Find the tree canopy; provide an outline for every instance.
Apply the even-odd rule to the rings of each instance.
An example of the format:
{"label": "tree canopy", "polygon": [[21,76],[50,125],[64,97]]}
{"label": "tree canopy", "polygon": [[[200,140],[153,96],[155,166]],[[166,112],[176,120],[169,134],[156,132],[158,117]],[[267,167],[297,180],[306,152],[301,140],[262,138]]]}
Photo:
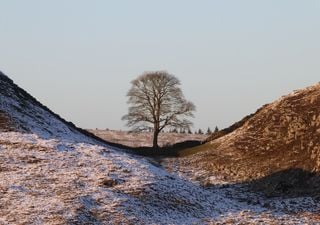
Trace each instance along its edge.
{"label": "tree canopy", "polygon": [[127,126],[139,131],[148,130],[152,129],[154,133],[153,138],[153,147],[158,147],[158,134],[166,127],[179,128],[188,130],[193,123],[186,118],[193,117],[193,111],[195,111],[195,107],[193,103],[186,100],[180,88],[181,83],[178,78],[164,71],[156,71],[154,72],[146,72],[131,82],[132,85],[127,94],[129,107],[128,114],[123,117],[122,119],[127,121]]}

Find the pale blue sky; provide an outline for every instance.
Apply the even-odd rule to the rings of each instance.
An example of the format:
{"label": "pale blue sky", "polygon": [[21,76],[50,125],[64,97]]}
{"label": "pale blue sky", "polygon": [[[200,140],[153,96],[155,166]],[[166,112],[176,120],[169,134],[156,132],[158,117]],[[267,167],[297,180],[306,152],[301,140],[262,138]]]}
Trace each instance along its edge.
{"label": "pale blue sky", "polygon": [[194,121],[196,128],[225,127],[254,111],[260,106],[294,90],[318,82],[320,77],[320,1],[311,0],[163,0],[36,0],[1,0],[0,5],[0,69],[42,102],[67,119],[84,128],[100,128],[125,129],[121,117],[127,112],[126,95],[130,81],[143,72],[151,70],[166,70],[180,78],[185,95],[197,105],[197,112]]}

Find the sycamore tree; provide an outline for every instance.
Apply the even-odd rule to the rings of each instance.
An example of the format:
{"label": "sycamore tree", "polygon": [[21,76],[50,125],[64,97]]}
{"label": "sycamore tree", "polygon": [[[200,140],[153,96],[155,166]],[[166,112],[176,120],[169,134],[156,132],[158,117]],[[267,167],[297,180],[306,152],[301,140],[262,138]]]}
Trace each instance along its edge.
{"label": "sycamore tree", "polygon": [[131,82],[131,87],[127,94],[129,107],[128,114],[121,119],[127,121],[127,125],[136,131],[151,130],[153,131],[153,147],[158,149],[158,135],[166,127],[189,130],[193,123],[187,118],[194,117],[193,111],[195,111],[195,107],[193,103],[186,100],[180,88],[181,83],[176,77],[164,71],[156,71],[154,72],[146,72]]}

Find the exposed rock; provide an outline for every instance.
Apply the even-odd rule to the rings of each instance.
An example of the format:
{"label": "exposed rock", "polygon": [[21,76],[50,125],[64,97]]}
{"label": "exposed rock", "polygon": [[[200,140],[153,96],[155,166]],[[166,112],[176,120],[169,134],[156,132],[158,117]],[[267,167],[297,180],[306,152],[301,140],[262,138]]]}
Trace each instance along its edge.
{"label": "exposed rock", "polygon": [[101,179],[99,183],[100,183],[100,186],[107,187],[113,187],[120,184],[124,182],[125,181],[117,179],[111,178],[105,178]]}

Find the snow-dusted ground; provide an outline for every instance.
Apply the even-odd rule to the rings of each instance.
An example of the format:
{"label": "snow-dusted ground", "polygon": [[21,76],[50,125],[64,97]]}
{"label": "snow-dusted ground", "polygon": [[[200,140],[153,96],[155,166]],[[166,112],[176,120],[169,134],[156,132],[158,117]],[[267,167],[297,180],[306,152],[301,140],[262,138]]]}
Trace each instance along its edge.
{"label": "snow-dusted ground", "polygon": [[279,199],[267,200],[246,191],[244,187],[230,186],[221,186],[217,178],[217,187],[205,189],[195,182],[174,171],[170,174],[156,164],[145,159],[130,155],[96,144],[68,140],[50,139],[43,139],[33,134],[9,133],[0,133],[0,224],[202,224],[229,223],[233,224],[248,223],[264,224],[268,223],[303,224],[317,224],[320,220],[312,220],[309,213],[319,209],[319,205],[311,198],[284,200]]}
{"label": "snow-dusted ground", "polygon": [[221,206],[222,197],[201,189],[191,182],[185,181],[175,176],[171,175],[144,159],[138,158],[97,145],[75,142],[66,142],[55,139],[45,140],[31,134],[9,133],[1,133],[0,138],[1,148],[0,153],[1,157],[0,188],[1,192],[0,199],[1,204],[0,221],[4,223],[15,224],[44,224],[78,223],[115,224],[119,223],[146,224],[188,224],[213,216],[217,216],[231,207],[235,207],[232,201],[225,201]]}
{"label": "snow-dusted ground", "polygon": [[[320,224],[320,218],[316,218],[320,203],[311,198],[291,199],[265,199],[256,194],[248,192],[243,185],[223,184],[216,176],[210,179],[216,182],[214,187],[204,188],[192,179],[192,175],[202,171],[187,171],[174,168],[169,173],[157,163],[150,160],[128,154],[118,149],[114,149],[87,136],[49,111],[25,92],[15,86],[0,71],[0,112],[5,114],[15,126],[17,132],[0,133],[0,225],[22,224],[98,224],[229,224]],[[171,167],[176,164],[172,162]]]}
{"label": "snow-dusted ground", "polygon": [[[204,188],[214,195],[218,195],[222,197],[222,199],[227,199],[234,202],[234,206],[217,217],[209,218],[206,219],[206,224],[320,224],[320,199],[312,197],[283,198],[281,197],[267,198],[261,193],[254,192],[249,186],[248,184],[243,184],[228,182],[222,177],[217,176],[207,177],[210,185]],[[191,169],[180,167],[178,162],[179,158],[166,158],[168,159],[163,159],[161,164],[171,173],[200,186],[198,179],[200,177],[206,176],[206,171],[194,171]],[[206,186],[203,182],[201,186]]]}
{"label": "snow-dusted ground", "polygon": [[[76,142],[97,143],[97,141],[81,133],[76,127],[69,124],[57,115],[44,106],[29,94],[19,87],[14,84],[9,78],[0,71],[0,113],[5,113],[10,120],[11,123],[14,124],[14,130],[19,132],[35,134],[42,139],[56,139],[60,141],[68,142],[69,141]],[[0,131],[1,133],[1,126]]]}

